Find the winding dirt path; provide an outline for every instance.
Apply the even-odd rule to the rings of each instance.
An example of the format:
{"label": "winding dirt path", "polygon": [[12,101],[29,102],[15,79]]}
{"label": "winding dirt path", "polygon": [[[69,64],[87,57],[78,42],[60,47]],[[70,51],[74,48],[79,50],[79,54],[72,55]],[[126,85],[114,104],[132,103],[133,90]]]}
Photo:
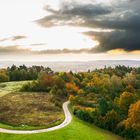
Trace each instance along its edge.
{"label": "winding dirt path", "polygon": [[4,133],[17,134],[31,134],[40,133],[52,131],[60,129],[66,126],[71,122],[72,118],[71,114],[68,109],[68,104],[71,102],[68,101],[64,103],[63,104],[63,108],[65,116],[65,120],[60,125],[45,129],[35,130],[12,130],[1,128],[0,129],[0,133]]}

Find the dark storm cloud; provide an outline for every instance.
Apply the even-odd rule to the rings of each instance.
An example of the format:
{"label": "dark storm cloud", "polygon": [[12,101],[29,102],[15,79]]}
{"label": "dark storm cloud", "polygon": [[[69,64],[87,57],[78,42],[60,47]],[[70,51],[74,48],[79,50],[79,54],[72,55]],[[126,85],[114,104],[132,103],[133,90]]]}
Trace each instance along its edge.
{"label": "dark storm cloud", "polygon": [[69,3],[65,1],[61,6],[59,10],[57,11],[47,6],[44,8],[52,14],[41,19],[38,22],[42,25],[46,27],[48,26],[65,25],[76,25],[88,27],[93,27],[113,29],[125,29],[127,30],[140,29],[140,14],[139,16],[140,11],[139,4],[140,6],[140,1],[136,0],[130,1],[132,0],[128,0],[122,1],[123,0],[118,0],[118,2],[112,2],[112,6],[110,5],[100,4],[96,4],[95,2],[84,4],[75,3],[72,1],[74,3]]}
{"label": "dark storm cloud", "polygon": [[[125,19],[125,16],[124,19],[120,17],[114,18],[116,19],[113,19],[109,20],[111,19],[99,21],[98,20],[94,21],[94,25],[95,25],[101,28],[113,29],[118,30],[126,30],[137,31],[139,30],[140,32],[140,15],[132,15],[130,16]],[[124,16],[126,15],[121,15]],[[90,26],[90,23],[89,24]]]}
{"label": "dark storm cloud", "polygon": [[85,5],[73,5],[73,6],[69,8],[69,7],[68,5],[64,6],[63,10],[60,10],[61,15],[62,14],[65,14],[77,16],[90,17],[96,16],[99,15],[103,15],[107,14],[111,12],[111,10],[110,10],[105,7],[101,5],[98,5],[89,4]]}
{"label": "dark storm cloud", "polygon": [[105,52],[111,50],[120,48],[125,50],[127,51],[140,50],[140,0],[119,0],[117,1],[113,0],[109,3],[111,4],[102,3],[98,4],[95,2],[97,0],[91,0],[83,3],[76,0],[74,0],[78,2],[71,1],[67,0],[69,1],[64,1],[59,10],[57,11],[49,7],[46,7],[46,10],[50,12],[51,14],[38,21],[42,26],[46,27],[64,25],[70,25],[84,27],[96,28],[107,29],[111,29],[114,31],[108,32],[92,32],[84,33],[93,37],[100,42],[100,45],[92,49],[87,49],[76,51],[71,51],[66,49],[67,51],[63,50],[52,51],[49,51],[53,53],[55,52],[59,53],[64,52],[70,52],[74,53],[74,52],[78,53],[83,52],[91,53],[100,52]]}
{"label": "dark storm cloud", "polygon": [[84,33],[90,36],[94,37],[94,39],[96,39],[101,43],[99,44],[101,45],[97,46],[91,50],[91,54],[93,52],[105,52],[110,50],[119,49],[124,49],[125,51],[129,51],[140,50],[140,32],[124,31],[115,31],[111,32],[90,32]]}
{"label": "dark storm cloud", "polygon": [[96,17],[100,15],[105,15],[111,13],[111,8],[100,5],[88,4],[84,5],[82,4],[78,4],[72,3],[70,4],[64,3],[61,8],[61,9],[57,11],[50,8],[51,7],[46,7],[45,9],[53,14],[49,15],[51,16],[47,16],[42,19],[41,18],[38,22],[42,25],[46,27],[61,25],[79,25],[79,26],[83,23],[85,23],[88,18],[91,18]]}

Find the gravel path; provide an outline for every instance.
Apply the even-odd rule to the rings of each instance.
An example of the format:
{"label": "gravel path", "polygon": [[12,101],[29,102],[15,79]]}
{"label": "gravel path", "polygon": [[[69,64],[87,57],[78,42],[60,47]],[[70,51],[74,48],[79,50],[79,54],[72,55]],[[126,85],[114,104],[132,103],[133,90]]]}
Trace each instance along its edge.
{"label": "gravel path", "polygon": [[4,133],[17,134],[31,134],[40,133],[52,131],[60,129],[66,126],[71,122],[72,118],[72,117],[68,109],[68,104],[71,102],[68,101],[64,103],[63,104],[63,108],[65,116],[65,120],[60,125],[45,129],[35,130],[10,130],[2,128],[0,128],[0,133]]}

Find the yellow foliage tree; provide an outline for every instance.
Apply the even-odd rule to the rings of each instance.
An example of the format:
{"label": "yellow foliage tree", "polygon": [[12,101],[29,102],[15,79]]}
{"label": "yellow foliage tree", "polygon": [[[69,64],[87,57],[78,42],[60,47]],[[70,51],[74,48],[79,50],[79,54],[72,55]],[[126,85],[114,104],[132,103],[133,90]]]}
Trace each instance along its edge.
{"label": "yellow foliage tree", "polygon": [[119,104],[120,108],[125,112],[127,113],[130,105],[136,102],[138,98],[136,94],[128,92],[124,92],[120,95]]}
{"label": "yellow foliage tree", "polygon": [[138,101],[134,104],[131,105],[129,109],[128,118],[128,119],[124,121],[126,128],[130,128],[134,129],[138,131],[140,131],[140,100]]}

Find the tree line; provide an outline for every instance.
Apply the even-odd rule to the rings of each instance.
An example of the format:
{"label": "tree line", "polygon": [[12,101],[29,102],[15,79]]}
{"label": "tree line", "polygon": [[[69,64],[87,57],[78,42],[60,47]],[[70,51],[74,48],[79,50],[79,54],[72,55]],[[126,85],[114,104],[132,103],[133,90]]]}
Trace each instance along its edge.
{"label": "tree line", "polygon": [[12,66],[5,69],[3,68],[4,69],[0,69],[0,82],[18,81],[31,80],[35,80],[37,79],[39,74],[41,71],[52,72],[52,70],[48,67],[46,68],[42,66],[36,66],[28,67],[24,65],[22,65],[18,67],[14,65],[12,65]]}

